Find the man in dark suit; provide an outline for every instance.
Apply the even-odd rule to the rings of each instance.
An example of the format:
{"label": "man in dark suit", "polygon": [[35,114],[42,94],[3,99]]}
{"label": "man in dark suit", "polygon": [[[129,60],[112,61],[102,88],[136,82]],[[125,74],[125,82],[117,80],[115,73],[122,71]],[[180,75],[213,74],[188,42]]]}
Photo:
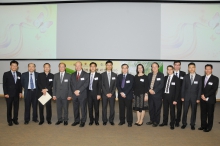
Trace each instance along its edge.
{"label": "man in dark suit", "polygon": [[162,98],[164,83],[164,74],[159,72],[159,64],[156,62],[155,62],[151,64],[152,72],[148,74],[148,87],[149,95],[148,93],[149,99],[148,98],[149,107],[150,121],[145,124],[149,125],[152,125],[153,127],[157,127],[160,121],[160,115],[162,103]]}
{"label": "man in dark suit", "polygon": [[[46,95],[46,91],[47,92],[52,96],[52,91],[54,75],[50,73],[50,65],[49,63],[45,63],[43,66],[44,68],[44,72],[38,74],[38,83],[37,81],[38,89],[38,97],[39,99],[42,95]],[[49,125],[50,124],[51,124],[52,111],[51,106],[51,100],[50,100],[45,104],[46,106],[46,119]],[[42,105],[39,101],[39,108],[40,120],[39,125],[42,125],[44,122],[44,105]]]}
{"label": "man in dark suit", "polygon": [[[79,124],[80,122],[80,127],[84,127],[87,117],[87,90],[89,83],[89,74],[82,70],[82,63],[80,62],[76,62],[75,65],[76,72],[71,75],[71,88],[73,95],[73,104],[74,120],[74,124],[73,122],[72,126],[75,126]],[[79,108],[81,108],[81,118],[80,120],[80,115]]]}
{"label": "man in dark suit", "polygon": [[134,76],[130,74],[128,74],[128,70],[129,66],[126,64],[122,64],[121,66],[122,70],[122,74],[118,75],[117,79],[117,83],[116,85],[118,90],[119,108],[119,115],[120,123],[117,125],[121,125],[125,124],[125,108],[126,110],[126,117],[128,125],[128,127],[132,127],[133,119],[132,109],[133,91]]}
{"label": "man in dark suit", "polygon": [[54,75],[53,84],[53,100],[56,100],[57,111],[57,115],[58,121],[54,124],[56,125],[60,125],[64,120],[64,126],[68,125],[68,108],[69,102],[67,101],[71,100],[72,95],[70,87],[70,79],[71,75],[65,72],[66,68],[66,64],[61,62],[60,64],[59,62],[59,72]]}
{"label": "man in dark suit", "polygon": [[183,107],[183,111],[182,124],[183,124],[181,128],[184,130],[187,124],[187,115],[190,104],[191,106],[191,120],[190,124],[191,126],[191,130],[195,130],[196,113],[197,109],[197,103],[201,102],[200,101],[201,93],[202,82],[201,81],[201,76],[197,74],[196,75],[195,69],[196,71],[196,67],[195,63],[190,63],[189,62],[188,67],[189,74],[185,75],[184,80],[183,78],[182,91],[182,100],[184,103]]}
{"label": "man in dark suit", "polygon": [[21,77],[21,82],[24,89],[24,93],[25,109],[24,124],[27,125],[29,123],[30,119],[30,109],[32,105],[33,114],[32,118],[32,122],[33,121],[36,123],[40,122],[38,121],[37,106],[38,101],[37,94],[38,91],[36,90],[38,89],[37,86],[38,73],[36,72],[35,71],[36,65],[33,63],[29,63],[28,66],[28,72],[23,73]]}
{"label": "man in dark suit", "polygon": [[[9,126],[12,126],[13,124],[18,125],[18,118],[19,102],[19,98],[23,97],[22,96],[21,76],[21,73],[17,71],[18,67],[18,62],[14,60],[13,59],[10,63],[10,71],[4,73],[3,78],[3,86],[4,96],[6,100],[7,108],[7,121]],[[14,114],[12,119],[12,107],[13,108],[13,112]]]}
{"label": "man in dark suit", "polygon": [[201,127],[197,129],[202,130],[205,132],[210,132],[213,126],[214,110],[214,109],[216,101],[216,93],[218,88],[219,82],[219,78],[213,75],[212,76],[213,67],[211,64],[207,64],[206,66],[205,64],[205,73],[206,75],[202,77],[202,87],[200,103],[201,111]]}
{"label": "man in dark suit", "polygon": [[182,103],[183,103],[181,99],[181,93],[182,85],[184,77],[186,74],[185,72],[180,70],[181,66],[181,61],[177,60],[178,61],[174,61],[174,75],[178,77],[180,81],[180,85],[179,96],[178,94],[176,109],[177,107],[177,112],[175,124],[176,127],[179,127],[179,122],[181,121],[182,109]]}
{"label": "man in dark suit", "polygon": [[[87,97],[88,95],[88,103],[89,115],[90,121],[89,125],[93,125],[94,120],[96,125],[99,125],[99,104],[101,96],[101,87],[102,85],[101,74],[100,74],[96,72],[97,66],[98,65],[94,62],[91,62],[90,65],[90,72],[89,76],[90,78],[89,83]],[[93,113],[93,106],[95,110],[95,117],[94,119]]]}
{"label": "man in dark suit", "polygon": [[[109,61],[106,61],[106,72],[102,73],[102,115],[103,125],[106,125],[108,121],[109,120],[109,121],[112,126],[114,125],[115,109],[115,100],[116,96],[115,92],[116,88],[116,84],[117,74],[113,72],[112,73],[113,62],[111,60],[107,60]],[[109,118],[108,120],[107,117],[107,110],[108,102],[110,107],[110,113]]]}
{"label": "man in dark suit", "polygon": [[174,75],[174,67],[172,65],[168,65],[167,67],[167,71],[168,75],[166,76],[165,77],[164,87],[163,100],[163,123],[158,126],[162,126],[160,127],[167,125],[168,121],[169,108],[170,110],[170,117],[171,121],[170,122],[170,129],[172,130],[174,129],[175,117],[175,105],[178,104],[177,102],[179,95],[180,86],[180,82],[177,76]]}

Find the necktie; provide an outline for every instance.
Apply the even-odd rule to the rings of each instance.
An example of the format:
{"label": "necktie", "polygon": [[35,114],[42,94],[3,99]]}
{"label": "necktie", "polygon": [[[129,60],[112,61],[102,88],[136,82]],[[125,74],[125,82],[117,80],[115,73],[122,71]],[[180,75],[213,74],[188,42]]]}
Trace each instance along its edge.
{"label": "necktie", "polygon": [[122,83],[121,84],[121,88],[124,88],[125,84],[125,75],[123,75]]}
{"label": "necktie", "polygon": [[13,75],[15,83],[16,83],[16,79],[15,72],[13,72]]}
{"label": "necktie", "polygon": [[109,72],[108,74],[108,78],[109,88],[110,86],[110,82],[111,76]]}
{"label": "necktie", "polygon": [[168,91],[170,84],[170,76],[169,76],[166,86],[166,91],[165,89],[166,93],[168,93]]}
{"label": "necktie", "polygon": [[61,84],[63,81],[63,73],[61,73]]}
{"label": "necktie", "polygon": [[30,76],[31,74],[30,79],[30,85],[31,89],[34,89],[34,85],[32,75],[31,73]]}
{"label": "necktie", "polygon": [[176,73],[177,78],[178,77],[178,73]]}
{"label": "necktie", "polygon": [[193,83],[193,75],[191,75],[191,80],[190,78],[191,82],[191,86]]}
{"label": "necktie", "polygon": [[77,76],[77,81],[78,81],[80,76],[78,71]]}
{"label": "necktie", "polygon": [[208,79],[207,75],[205,78],[204,84],[204,88],[206,86]]}
{"label": "necktie", "polygon": [[91,74],[90,77],[90,81],[89,90],[94,90],[92,89],[93,79],[93,74]]}

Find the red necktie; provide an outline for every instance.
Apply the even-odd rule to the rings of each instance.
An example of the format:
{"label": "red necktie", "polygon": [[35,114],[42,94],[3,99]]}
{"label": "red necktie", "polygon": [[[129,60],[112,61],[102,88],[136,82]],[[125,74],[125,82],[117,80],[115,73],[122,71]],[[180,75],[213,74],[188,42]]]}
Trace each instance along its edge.
{"label": "red necktie", "polygon": [[77,76],[77,81],[78,81],[80,76],[78,71]]}

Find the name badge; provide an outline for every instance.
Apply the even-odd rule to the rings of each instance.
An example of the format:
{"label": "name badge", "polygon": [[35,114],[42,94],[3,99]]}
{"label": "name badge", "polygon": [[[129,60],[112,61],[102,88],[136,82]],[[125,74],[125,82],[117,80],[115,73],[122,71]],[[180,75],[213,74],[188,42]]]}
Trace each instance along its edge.
{"label": "name badge", "polygon": [[49,82],[53,81],[53,79],[49,79]]}
{"label": "name badge", "polygon": [[17,78],[18,79],[20,79],[19,75]]}
{"label": "name badge", "polygon": [[98,80],[98,77],[97,77],[95,78],[94,79],[94,80]]}
{"label": "name badge", "polygon": [[180,78],[181,79],[183,79],[182,75]]}
{"label": "name badge", "polygon": [[175,82],[171,82],[171,85],[175,85]]}
{"label": "name badge", "polygon": [[198,84],[198,81],[194,81],[194,84]]}
{"label": "name badge", "polygon": [[130,83],[130,80],[127,80],[126,83]]}
{"label": "name badge", "polygon": [[115,80],[115,77],[112,77],[112,80]]}
{"label": "name badge", "polygon": [[84,78],[80,78],[80,80],[84,80]]}
{"label": "name badge", "polygon": [[68,79],[64,79],[64,82],[68,82]]}
{"label": "name badge", "polygon": [[162,78],[157,78],[157,81],[160,81],[161,79]]}
{"label": "name badge", "polygon": [[213,83],[212,82],[208,82],[208,85],[213,85]]}
{"label": "name badge", "polygon": [[144,82],[144,79],[140,79],[141,82]]}

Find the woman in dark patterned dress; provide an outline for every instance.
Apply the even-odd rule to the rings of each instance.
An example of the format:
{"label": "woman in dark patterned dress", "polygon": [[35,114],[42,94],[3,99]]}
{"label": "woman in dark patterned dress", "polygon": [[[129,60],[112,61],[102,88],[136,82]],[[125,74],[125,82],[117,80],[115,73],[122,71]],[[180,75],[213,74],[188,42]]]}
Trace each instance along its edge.
{"label": "woman in dark patterned dress", "polygon": [[134,101],[133,110],[137,111],[137,123],[136,121],[135,125],[140,126],[143,124],[143,119],[145,115],[145,111],[147,108],[147,104],[148,96],[147,91],[148,93],[147,86],[147,77],[144,73],[144,66],[142,64],[138,64],[137,67],[136,72],[138,73],[135,75],[134,88],[134,95],[135,99]]}

